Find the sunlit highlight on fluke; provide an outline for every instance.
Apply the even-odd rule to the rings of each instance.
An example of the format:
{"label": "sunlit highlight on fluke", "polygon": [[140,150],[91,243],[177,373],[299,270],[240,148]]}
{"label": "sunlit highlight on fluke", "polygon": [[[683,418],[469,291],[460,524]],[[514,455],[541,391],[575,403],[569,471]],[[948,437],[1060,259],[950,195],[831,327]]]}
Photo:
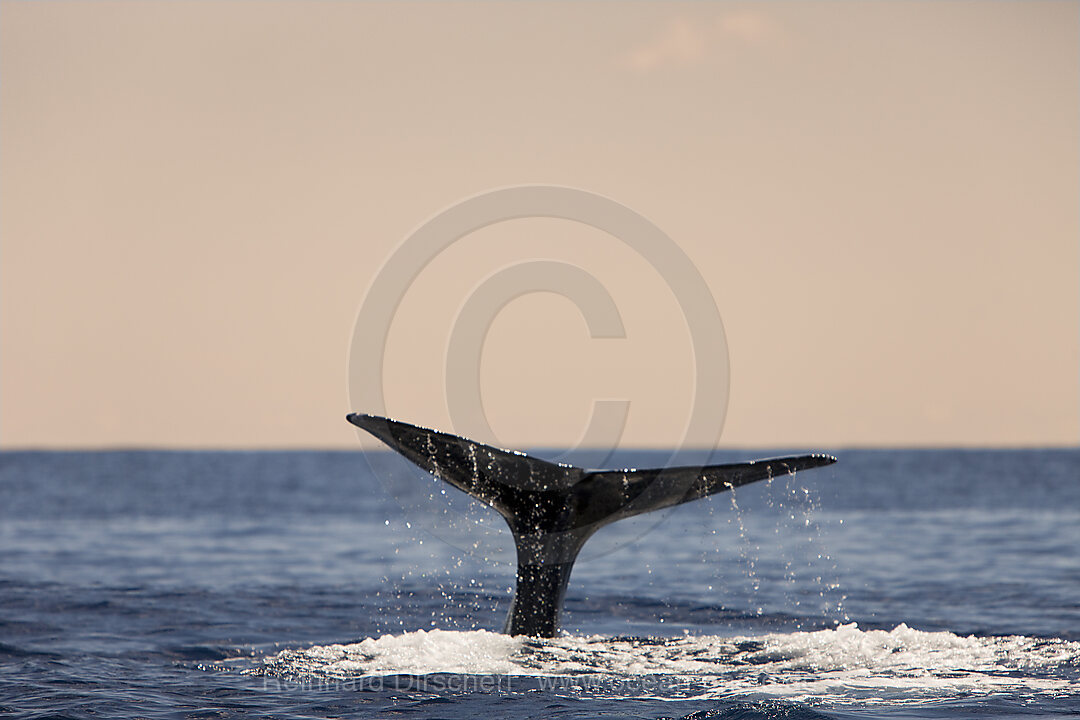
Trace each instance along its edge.
{"label": "sunlit highlight on fluke", "polygon": [[600,528],[616,520],[685,503],[746,484],[834,463],[835,457],[818,454],[721,465],[592,471],[565,464],[548,462],[522,453],[495,448],[457,436],[377,416],[356,413],[346,416],[349,422],[367,431],[424,470],[494,508],[506,519],[514,538],[518,560],[516,588],[503,632],[513,635],[552,637],[558,633],[560,615],[573,564],[587,539]]}

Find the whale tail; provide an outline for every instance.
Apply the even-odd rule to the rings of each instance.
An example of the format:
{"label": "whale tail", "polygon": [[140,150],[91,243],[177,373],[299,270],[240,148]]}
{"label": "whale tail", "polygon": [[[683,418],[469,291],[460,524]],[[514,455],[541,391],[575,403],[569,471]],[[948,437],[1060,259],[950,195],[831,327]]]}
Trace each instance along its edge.
{"label": "whale tail", "polygon": [[514,537],[518,562],[515,592],[504,630],[507,634],[552,637],[558,633],[560,613],[573,564],[586,540],[601,527],[617,520],[687,502],[746,484],[836,462],[833,456],[817,454],[722,465],[592,471],[478,443],[456,435],[424,428],[378,416],[354,413],[347,416],[348,422],[367,431],[424,470],[491,506],[505,518]]}

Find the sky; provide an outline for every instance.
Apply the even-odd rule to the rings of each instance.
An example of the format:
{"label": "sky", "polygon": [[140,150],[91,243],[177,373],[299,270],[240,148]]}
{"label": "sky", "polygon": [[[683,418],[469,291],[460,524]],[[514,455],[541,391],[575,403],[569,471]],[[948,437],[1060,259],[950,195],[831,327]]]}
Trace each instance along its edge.
{"label": "sky", "polygon": [[[601,442],[636,448],[715,443],[725,447],[980,446],[1077,445],[1080,430],[1080,2],[1018,2],[294,2],[0,2],[0,448],[352,448],[359,442],[344,413],[375,412],[513,447],[581,445],[596,401]],[[550,200],[510,220],[503,190],[546,185],[633,222],[614,231]],[[425,232],[438,234],[394,293],[384,292],[397,259]],[[464,234],[446,230],[451,218],[476,206],[481,214]],[[634,243],[653,228],[670,243],[650,256]],[[694,430],[695,412],[713,424]]]}

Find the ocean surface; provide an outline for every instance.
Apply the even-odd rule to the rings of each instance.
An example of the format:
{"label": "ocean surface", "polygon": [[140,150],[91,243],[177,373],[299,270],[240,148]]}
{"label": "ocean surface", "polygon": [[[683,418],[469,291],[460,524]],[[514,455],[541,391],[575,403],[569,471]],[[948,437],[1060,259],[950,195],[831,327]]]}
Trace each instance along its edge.
{"label": "ocean surface", "polygon": [[[386,452],[0,452],[0,717],[279,718],[981,718],[1080,717],[1080,450],[843,450],[838,463],[609,526],[591,539],[573,573],[564,616],[565,636],[547,641],[500,635],[514,578],[512,543],[500,517]],[[612,464],[641,467],[666,462],[665,452],[622,452]],[[713,459],[730,462],[786,452],[723,452]]]}

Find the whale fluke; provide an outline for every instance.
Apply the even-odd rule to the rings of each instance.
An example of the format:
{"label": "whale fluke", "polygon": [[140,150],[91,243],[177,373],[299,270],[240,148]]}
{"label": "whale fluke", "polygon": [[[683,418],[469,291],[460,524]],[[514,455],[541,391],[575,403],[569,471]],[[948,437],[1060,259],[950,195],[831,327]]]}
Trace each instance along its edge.
{"label": "whale fluke", "polygon": [[561,609],[573,564],[586,540],[600,528],[616,520],[684,503],[746,484],[834,463],[834,456],[816,454],[721,465],[591,471],[566,464],[549,462],[520,452],[500,449],[453,435],[378,416],[355,413],[347,416],[348,422],[367,431],[425,471],[495,508],[506,520],[514,537],[518,562],[516,586],[504,633],[552,638],[558,633]]}

